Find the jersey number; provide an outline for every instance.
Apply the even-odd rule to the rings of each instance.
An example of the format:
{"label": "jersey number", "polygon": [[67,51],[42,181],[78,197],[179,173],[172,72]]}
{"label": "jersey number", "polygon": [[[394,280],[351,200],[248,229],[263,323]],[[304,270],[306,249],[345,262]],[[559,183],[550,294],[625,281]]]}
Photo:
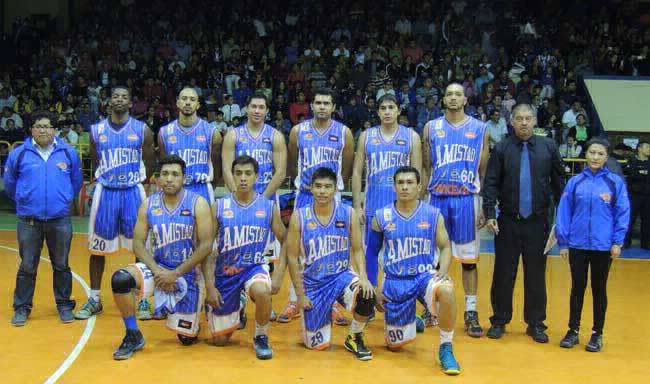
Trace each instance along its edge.
{"label": "jersey number", "polygon": [[103,251],[105,251],[106,247],[106,243],[105,240],[97,239],[93,239],[93,243],[91,248],[94,250]]}
{"label": "jersey number", "polygon": [[311,348],[314,348],[318,346],[323,343],[324,339],[322,334],[321,331],[319,331],[311,337]]}
{"label": "jersey number", "polygon": [[399,329],[395,330],[392,330],[388,331],[388,335],[391,343],[394,343],[399,342],[403,340],[403,331]]}

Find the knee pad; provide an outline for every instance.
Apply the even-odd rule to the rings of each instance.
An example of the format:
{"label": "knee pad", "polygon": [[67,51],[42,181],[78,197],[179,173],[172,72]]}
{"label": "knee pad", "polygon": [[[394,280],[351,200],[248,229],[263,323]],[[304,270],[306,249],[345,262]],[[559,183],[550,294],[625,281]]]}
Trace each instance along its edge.
{"label": "knee pad", "polygon": [[366,299],[363,297],[361,291],[357,295],[355,308],[354,310],[358,315],[366,317],[370,316],[373,313],[376,300],[374,295],[370,299]]}
{"label": "knee pad", "polygon": [[179,334],[177,334],[177,337],[179,341],[180,341],[182,345],[187,346],[191,345],[194,343],[198,340],[198,336],[191,337]]}
{"label": "knee pad", "polygon": [[111,283],[112,291],[118,294],[125,294],[130,293],[132,289],[136,287],[136,282],[132,275],[127,271],[123,269],[120,269],[112,275]]}
{"label": "knee pad", "polygon": [[462,264],[462,266],[463,270],[467,271],[471,271],[476,269],[476,264]]}

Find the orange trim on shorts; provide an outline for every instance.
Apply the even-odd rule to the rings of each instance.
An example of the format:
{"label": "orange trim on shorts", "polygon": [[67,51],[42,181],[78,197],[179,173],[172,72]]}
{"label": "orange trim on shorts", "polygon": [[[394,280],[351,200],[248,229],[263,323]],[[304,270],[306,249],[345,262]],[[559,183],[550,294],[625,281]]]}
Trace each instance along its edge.
{"label": "orange trim on shorts", "polygon": [[453,258],[458,261],[462,264],[477,264],[479,260],[479,256],[475,257],[477,258],[467,259],[459,258],[459,257],[452,255]]}

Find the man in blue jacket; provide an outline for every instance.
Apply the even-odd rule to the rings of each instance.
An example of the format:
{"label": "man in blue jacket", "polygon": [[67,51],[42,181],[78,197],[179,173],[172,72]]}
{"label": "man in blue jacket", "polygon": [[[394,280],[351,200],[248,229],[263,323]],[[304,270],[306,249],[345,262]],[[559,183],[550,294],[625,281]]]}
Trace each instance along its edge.
{"label": "man in blue jacket", "polygon": [[74,319],[72,311],[75,306],[75,301],[70,299],[72,286],[72,277],[68,262],[70,248],[72,237],[72,227],[69,215],[71,203],[80,190],[82,183],[82,175],[80,158],[76,151],[66,143],[55,138],[55,130],[49,112],[38,112],[33,115],[33,124],[31,128],[31,137],[10,153],[5,167],[4,182],[6,194],[15,201],[18,220],[17,231],[21,261],[17,274],[13,305],[15,313],[11,323],[15,326],[24,326],[31,312],[36,280],[36,275],[44,240],[47,244],[53,269],[54,291],[55,299],[61,321],[70,324]]}

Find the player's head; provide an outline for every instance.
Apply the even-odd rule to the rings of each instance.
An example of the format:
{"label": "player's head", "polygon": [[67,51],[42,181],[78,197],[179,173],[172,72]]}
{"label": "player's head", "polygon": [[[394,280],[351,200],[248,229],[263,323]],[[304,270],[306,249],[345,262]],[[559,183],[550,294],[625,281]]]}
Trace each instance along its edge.
{"label": "player's head", "polygon": [[636,148],[638,154],[642,155],[647,157],[650,156],[650,143],[647,141],[642,141],[644,140],[640,141],[639,142]]}
{"label": "player's head", "polygon": [[160,170],[159,175],[160,186],[162,187],[163,191],[166,195],[176,195],[181,191],[185,178],[185,173],[186,165],[183,159],[179,155],[171,154],[173,155],[168,155],[159,161]]}
{"label": "player's head", "polygon": [[586,150],[585,154],[587,165],[592,171],[596,171],[602,168],[605,164],[608,158],[609,143],[605,140],[600,138],[592,138],[587,142],[586,146]]}
{"label": "player's head", "polygon": [[265,94],[259,91],[257,91],[252,94],[248,100],[247,107],[247,113],[248,121],[256,124],[260,124],[264,123],[266,115],[268,111],[269,107],[269,103],[267,98]]}
{"label": "player's head", "polygon": [[55,133],[55,128],[53,124],[53,117],[49,112],[45,111],[38,111],[31,115],[33,122],[31,129],[32,138],[39,146],[43,147],[47,147],[53,142]]}
{"label": "player's head", "polygon": [[259,165],[255,159],[247,155],[240,155],[232,162],[231,170],[237,190],[237,192],[248,192],[252,190],[258,177]]}
{"label": "player's head", "polygon": [[333,199],[337,189],[337,175],[330,168],[321,167],[316,170],[312,176],[311,181],[311,191],[314,197],[315,202],[321,205],[330,203]]}
{"label": "player's head", "polygon": [[394,185],[397,195],[398,200],[404,202],[412,201],[417,199],[420,193],[421,188],[419,171],[415,168],[411,166],[401,166],[396,171],[393,177],[394,181]]}
{"label": "player's head", "polygon": [[125,86],[119,85],[111,88],[111,96],[109,104],[110,104],[112,113],[115,114],[122,115],[129,112],[132,106],[130,90]]}
{"label": "player's head", "polygon": [[330,89],[326,88],[320,88],[315,91],[314,97],[313,101],[311,105],[313,113],[315,118],[321,120],[329,120],[336,106],[335,103],[335,96],[334,92]]}
{"label": "player's head", "polygon": [[461,84],[457,83],[451,83],[446,87],[443,100],[447,110],[456,112],[457,111],[463,111],[465,106],[467,102],[467,99],[464,93],[464,88]]}
{"label": "player's head", "polygon": [[396,122],[400,112],[400,108],[399,103],[397,99],[394,95],[390,94],[385,94],[379,99],[378,104],[378,114],[381,120],[381,123],[386,126],[394,124]]}
{"label": "player's head", "polygon": [[534,111],[529,104],[518,104],[513,108],[511,116],[512,125],[515,132],[516,136],[523,140],[526,140],[532,136],[533,130],[536,124],[536,116]]}
{"label": "player's head", "polygon": [[184,87],[180,92],[177,98],[177,105],[179,113],[185,116],[193,116],[196,112],[200,105],[199,98],[198,94],[194,88],[188,87]]}

